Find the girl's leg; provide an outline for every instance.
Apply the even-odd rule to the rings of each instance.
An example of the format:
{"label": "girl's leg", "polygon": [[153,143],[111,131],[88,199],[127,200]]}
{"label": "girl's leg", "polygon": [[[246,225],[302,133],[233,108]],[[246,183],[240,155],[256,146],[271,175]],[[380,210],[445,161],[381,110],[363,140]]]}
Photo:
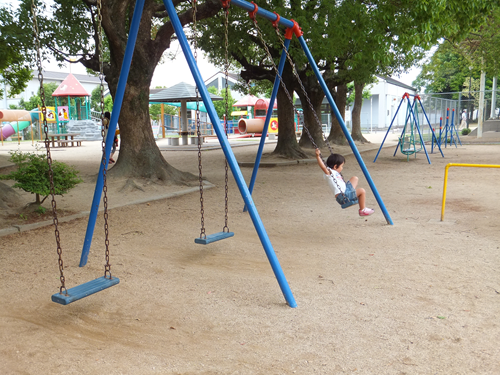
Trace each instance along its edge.
{"label": "girl's leg", "polygon": [[359,177],[353,176],[349,181],[354,189],[356,189],[358,182],[358,178]]}
{"label": "girl's leg", "polygon": [[363,210],[365,207],[366,193],[364,188],[358,188],[360,189],[356,189],[356,193],[358,200],[360,210]]}

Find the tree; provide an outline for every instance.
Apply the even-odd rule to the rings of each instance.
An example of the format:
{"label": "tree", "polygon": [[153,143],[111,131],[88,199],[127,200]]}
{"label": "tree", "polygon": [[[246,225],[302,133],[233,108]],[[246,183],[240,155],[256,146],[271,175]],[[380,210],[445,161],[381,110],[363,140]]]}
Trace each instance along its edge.
{"label": "tree", "polygon": [[225,99],[222,100],[214,101],[214,106],[217,113],[219,119],[223,119],[226,112],[226,104],[227,102],[228,114],[229,118],[232,111],[232,105],[237,101],[233,99],[230,88],[228,91],[228,99],[226,102],[226,89],[217,90],[214,86],[208,88],[209,92]]}
{"label": "tree", "polygon": [[[16,181],[13,187],[18,188],[30,193],[35,194],[36,198],[32,205],[36,208],[42,204],[51,193],[51,187],[49,173],[49,168],[46,154],[24,153],[19,151],[11,153],[10,160],[17,166],[16,170],[6,175],[0,175],[0,179],[5,180],[12,180]],[[55,195],[62,195],[66,193],[82,181],[78,176],[78,171],[72,167],[57,161],[52,161],[53,180],[54,192]]]}
{"label": "tree", "polygon": [[[150,124],[149,107],[149,89],[155,68],[170,45],[174,31],[163,4],[157,0],[145,0],[138,35],[119,119],[121,138],[120,158],[109,173],[110,176],[143,177],[166,182],[187,183],[195,179],[193,175],[179,171],[166,162],[156,144]],[[50,5],[37,0],[38,12],[39,36],[44,54],[54,56],[56,60],[62,63],[69,63],[73,57],[77,57],[76,62],[95,72],[99,71],[98,29],[96,0],[53,0]],[[136,1],[132,0],[102,2],[102,27],[105,35],[102,52],[105,58],[103,65],[104,75],[113,98],[115,97],[132,15]],[[25,37],[16,48],[31,54],[34,48],[31,32],[32,21],[30,16],[31,0],[21,0],[11,24],[18,24]],[[212,16],[221,10],[220,0],[208,0],[198,6],[196,18],[200,20]],[[177,0],[174,1],[182,26],[191,23],[193,18],[190,0]]]}

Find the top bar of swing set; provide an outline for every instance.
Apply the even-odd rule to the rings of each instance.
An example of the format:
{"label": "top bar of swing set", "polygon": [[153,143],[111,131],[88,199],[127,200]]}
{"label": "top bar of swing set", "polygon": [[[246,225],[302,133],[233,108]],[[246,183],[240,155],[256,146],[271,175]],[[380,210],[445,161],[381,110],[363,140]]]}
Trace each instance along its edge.
{"label": "top bar of swing set", "polygon": [[221,0],[225,8],[231,4],[250,12],[254,15],[258,15],[271,21],[287,27],[287,31],[285,38],[290,39],[294,33],[307,57],[310,64],[337,119],[350,146],[353,153],[356,158],[379,205],[388,224],[393,225],[392,220],[384,204],[359,152],[356,147],[352,138],[338,109],[310,51],[303,37],[303,32],[296,21],[280,17],[279,15],[260,8],[254,3],[249,3],[242,0]]}

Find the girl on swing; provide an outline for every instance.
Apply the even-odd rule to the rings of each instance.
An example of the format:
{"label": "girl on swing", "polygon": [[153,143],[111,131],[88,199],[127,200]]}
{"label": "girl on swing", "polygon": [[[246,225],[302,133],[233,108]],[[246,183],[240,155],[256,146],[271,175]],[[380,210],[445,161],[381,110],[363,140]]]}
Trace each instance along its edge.
{"label": "girl on swing", "polygon": [[325,174],[323,178],[330,179],[332,183],[329,184],[334,193],[337,202],[342,205],[344,203],[345,196],[353,193],[354,191],[359,203],[359,216],[368,216],[374,213],[374,210],[365,206],[366,196],[366,191],[362,188],[355,189],[358,183],[358,177],[354,176],[346,183],[341,174],[346,159],[341,154],[331,154],[328,158],[325,165],[321,156],[321,151],[316,148],[316,156],[318,164]]}

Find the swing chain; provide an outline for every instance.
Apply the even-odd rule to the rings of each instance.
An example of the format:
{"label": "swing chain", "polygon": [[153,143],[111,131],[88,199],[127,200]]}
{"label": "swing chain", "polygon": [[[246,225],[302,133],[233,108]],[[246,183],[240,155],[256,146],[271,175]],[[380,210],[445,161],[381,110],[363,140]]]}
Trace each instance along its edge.
{"label": "swing chain", "polygon": [[[197,86],[195,87],[196,97],[196,123],[198,142],[198,164],[199,178],[200,200],[201,227],[200,232],[200,238],[205,239],[206,237],[204,218],[204,209],[203,186],[202,163],[201,143],[202,145],[200,117],[199,100],[199,91]],[[197,9],[196,0],[193,0],[192,3],[193,21],[194,47],[194,58],[197,63],[197,24],[196,15]]]}
{"label": "swing chain", "polygon": [[104,84],[103,61],[103,45],[102,41],[103,37],[102,32],[102,9],[101,4],[102,0],[97,0],[98,27],[97,31],[98,35],[98,44],[99,64],[100,92],[101,112],[102,134],[103,137],[102,142],[103,158],[102,156],[103,172],[103,196],[104,218],[105,244],[105,258],[106,262],[104,268],[104,277],[111,279],[111,266],[109,262],[109,236],[108,213],[107,186],[106,150],[106,143],[107,133],[104,128],[107,126],[109,131],[109,120],[106,126],[104,122]]}
{"label": "swing chain", "polygon": [[62,257],[62,252],[59,229],[58,228],[58,221],[55,197],[55,191],[52,165],[52,161],[50,149],[50,142],[48,136],[47,109],[45,103],[45,93],[43,83],[43,72],[41,60],[39,33],[37,18],[37,8],[34,0],[32,0],[31,9],[33,17],[33,30],[35,38],[36,49],[37,53],[36,58],[36,63],[38,70],[38,78],[40,85],[41,110],[43,119],[43,126],[45,137],[45,145],[47,153],[48,170],[49,174],[51,200],[54,228],[55,226],[55,234],[58,258],[58,263],[60,274],[60,281],[61,283],[60,290],[61,295],[64,289],[65,295],[68,295],[67,289],[65,285],[64,269],[64,265]]}
{"label": "swing chain", "polygon": [[[225,82],[225,107],[224,126],[226,138],[228,137],[228,120],[229,112],[228,103],[229,99],[228,72],[229,68],[228,47],[228,27],[229,7],[224,8],[225,18],[224,22],[225,26],[225,62],[224,66]],[[229,232],[228,223],[228,162],[226,157],[225,159],[225,224],[223,228],[223,232]]]}
{"label": "swing chain", "polygon": [[[307,101],[309,107],[314,116],[317,125],[320,127],[322,135],[327,146],[331,154],[333,154],[333,151],[328,139],[323,132],[321,122],[318,117],[316,112],[313,107],[309,97],[302,82],[296,69],[296,67],[289,53],[285,46],[283,39],[279,31],[279,27],[277,25],[274,29],[282,47],[286,54],[288,60],[292,68],[292,72],[296,78],[300,86],[301,90]],[[303,126],[311,142],[315,148],[318,148],[314,141],[312,136],[307,128],[305,121]]]}

